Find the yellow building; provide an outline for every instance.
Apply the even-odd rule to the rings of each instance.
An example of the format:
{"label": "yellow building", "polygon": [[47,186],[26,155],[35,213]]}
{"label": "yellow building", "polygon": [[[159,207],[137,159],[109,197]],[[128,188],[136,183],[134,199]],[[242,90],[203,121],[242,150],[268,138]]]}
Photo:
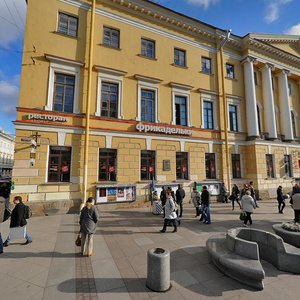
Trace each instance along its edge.
{"label": "yellow building", "polygon": [[182,184],[189,193],[195,183],[208,185],[213,195],[218,193],[219,182],[229,185],[253,181],[260,197],[264,199],[274,196],[278,185],[291,189],[291,180],[300,176],[300,40],[299,36],[259,34],[251,34],[241,37],[183,15],[148,1],[136,0],[28,0],[19,104],[17,108],[15,158],[13,177],[15,184],[14,194],[22,194],[38,209],[58,208],[67,209],[80,203],[85,196],[96,196],[98,203],[117,203],[134,201],[135,205],[149,200],[151,180],[155,180],[156,186]]}

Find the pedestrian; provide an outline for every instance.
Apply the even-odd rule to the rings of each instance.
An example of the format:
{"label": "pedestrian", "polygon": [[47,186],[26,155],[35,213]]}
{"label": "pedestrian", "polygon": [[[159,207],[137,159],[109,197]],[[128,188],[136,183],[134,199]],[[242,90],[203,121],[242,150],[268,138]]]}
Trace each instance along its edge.
{"label": "pedestrian", "polygon": [[182,185],[180,184],[179,183],[178,188],[176,191],[176,202],[179,206],[180,208],[180,212],[179,216],[181,219],[183,212],[183,200],[185,197],[185,192]]}
{"label": "pedestrian", "polygon": [[[9,235],[6,240],[3,244],[4,247],[6,247],[10,244],[11,240],[20,238],[21,237],[25,237],[26,241],[23,245],[26,245],[32,242],[32,238],[28,231],[26,227],[27,223],[25,216],[25,206],[24,204],[21,196],[15,196],[13,202],[15,206],[12,211],[11,215],[10,226],[10,231]],[[16,232],[16,228],[21,229],[22,230],[18,230],[18,233],[13,233]]]}
{"label": "pedestrian", "polygon": [[256,207],[254,200],[251,195],[251,191],[250,190],[246,190],[245,193],[241,199],[242,210],[246,213],[246,216],[244,220],[244,226],[247,227],[247,223],[249,220],[249,224],[252,225],[252,222],[251,215]]}
{"label": "pedestrian", "polygon": [[3,252],[3,242],[1,232],[1,224],[4,220],[5,206],[5,200],[1,195],[0,198],[0,254],[4,253]]}
{"label": "pedestrian", "polygon": [[251,194],[251,196],[253,199],[255,203],[255,205],[258,209],[259,207],[258,203],[257,205],[257,200],[255,191],[253,183],[253,181],[250,181],[249,185]]}
{"label": "pedestrian", "polygon": [[82,209],[80,215],[80,220],[79,225],[80,223],[81,243],[81,254],[84,255],[91,256],[93,251],[93,235],[96,231],[98,219],[99,219],[98,212],[94,205],[95,201],[93,197],[89,197],[86,201],[85,205]]}
{"label": "pedestrian", "polygon": [[232,210],[234,210],[234,206],[235,200],[238,204],[240,209],[241,209],[241,205],[239,201],[239,197],[240,193],[238,186],[235,184],[233,184],[232,190],[231,194],[229,198],[231,200],[232,204]]}
{"label": "pedestrian", "polygon": [[228,191],[226,187],[224,182],[222,182],[220,189],[220,194],[222,202],[223,203],[228,203]]}
{"label": "pedestrian", "polygon": [[169,222],[172,222],[173,226],[174,227],[173,232],[177,232],[177,218],[175,202],[171,192],[172,190],[168,188],[167,191],[166,195],[165,214],[164,222],[163,227],[160,231],[162,233],[166,232],[166,229]]}
{"label": "pedestrian", "polygon": [[283,210],[285,206],[285,198],[283,194],[282,187],[280,184],[277,189],[277,193],[278,209],[278,213],[279,213],[283,214]]}
{"label": "pedestrian", "polygon": [[198,220],[201,221],[202,221],[203,218],[203,223],[207,224],[211,224],[210,209],[210,195],[207,189],[207,186],[203,186],[201,196],[201,204],[202,214],[200,219]]}
{"label": "pedestrian", "polygon": [[160,194],[160,198],[163,210],[163,219],[165,216],[165,212],[166,196],[166,190],[164,186],[162,186],[162,190]]}
{"label": "pedestrian", "polygon": [[154,192],[153,190],[152,197],[152,201],[159,201],[160,200],[158,196],[156,189]]}
{"label": "pedestrian", "polygon": [[300,223],[300,187],[297,183],[293,188],[292,195],[290,203],[292,204],[292,207],[294,211],[294,222],[296,223]]}
{"label": "pedestrian", "polygon": [[197,191],[196,187],[194,187],[192,192],[191,195],[191,199],[189,203],[191,203],[192,202],[195,208],[196,212],[195,218],[196,216],[197,218],[200,214],[200,210],[201,196],[199,192]]}
{"label": "pedestrian", "polygon": [[245,183],[242,190],[241,189],[240,198],[241,198],[245,195],[247,190],[250,190],[250,186],[246,183]]}

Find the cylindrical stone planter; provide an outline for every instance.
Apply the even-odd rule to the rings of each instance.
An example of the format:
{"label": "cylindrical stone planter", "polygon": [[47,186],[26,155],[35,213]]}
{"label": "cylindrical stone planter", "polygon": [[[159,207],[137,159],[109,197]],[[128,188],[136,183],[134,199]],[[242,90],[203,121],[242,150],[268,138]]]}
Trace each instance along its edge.
{"label": "cylindrical stone planter", "polygon": [[164,292],[170,289],[170,251],[160,248],[149,249],[147,255],[147,281],[146,283],[147,287],[153,291],[160,292]]}

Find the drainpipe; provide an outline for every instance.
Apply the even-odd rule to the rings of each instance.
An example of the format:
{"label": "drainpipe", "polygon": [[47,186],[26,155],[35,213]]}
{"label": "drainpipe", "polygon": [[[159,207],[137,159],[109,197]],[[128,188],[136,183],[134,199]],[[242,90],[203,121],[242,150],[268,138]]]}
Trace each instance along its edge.
{"label": "drainpipe", "polygon": [[91,18],[90,23],[90,27],[89,46],[88,69],[88,79],[87,92],[86,113],[85,136],[84,160],[84,175],[83,190],[83,194],[82,203],[86,203],[85,202],[87,198],[88,178],[88,167],[89,145],[90,123],[91,90],[92,81],[93,55],[93,51],[94,29],[94,24],[95,14],[96,0],[92,0]]}
{"label": "drainpipe", "polygon": [[228,135],[228,111],[226,93],[225,84],[224,63],[224,57],[223,48],[230,36],[231,32],[231,30],[226,30],[226,35],[220,44],[218,49],[220,53],[221,71],[222,96],[223,112],[224,124],[225,144],[225,163],[226,169],[227,185],[229,192],[231,189],[230,171],[229,166],[229,156]]}

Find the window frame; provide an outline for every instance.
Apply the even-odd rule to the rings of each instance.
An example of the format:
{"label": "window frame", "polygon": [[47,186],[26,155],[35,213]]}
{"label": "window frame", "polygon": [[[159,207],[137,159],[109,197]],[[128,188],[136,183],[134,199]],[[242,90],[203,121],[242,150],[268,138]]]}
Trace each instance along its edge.
{"label": "window frame", "polygon": [[[187,67],[187,57],[186,50],[178,48],[175,47],[174,50],[174,59],[173,59],[175,67],[176,66],[183,67]],[[182,56],[179,54],[184,54],[183,57],[183,62],[184,62],[182,65],[181,60]],[[176,61],[177,56],[178,58]],[[177,51],[177,55],[176,53]]]}
{"label": "window frame", "polygon": [[[235,179],[241,179],[242,177],[242,168],[241,159],[241,155],[237,153],[232,153],[231,156],[232,174],[232,178]],[[239,166],[239,171],[238,169]]]}
{"label": "window frame", "polygon": [[[234,68],[235,66],[234,65],[230,63],[226,63],[225,65],[226,73],[226,78],[231,79],[236,79],[235,72],[235,68]],[[232,72],[229,72],[229,68],[232,68]]]}
{"label": "window frame", "polygon": [[[66,36],[73,37],[73,38],[77,38],[78,36],[79,21],[79,17],[65,12],[63,11],[58,11],[57,26],[57,33],[62,34]],[[63,15],[67,17],[68,17],[67,26],[67,32],[64,32],[59,30],[60,26],[60,17]],[[70,22],[70,18],[75,19],[77,20],[76,29],[76,35],[70,34],[69,32]]]}
{"label": "window frame", "polygon": [[293,177],[293,170],[292,155],[286,154],[284,156],[284,164],[285,176],[291,178]]}
{"label": "window frame", "polygon": [[[211,75],[212,73],[212,59],[208,57],[202,56],[201,59],[201,72],[205,74]],[[209,62],[209,68],[204,67],[203,64],[207,62],[208,60]]]}
{"label": "window frame", "polygon": [[272,154],[266,154],[266,164],[267,178],[276,178],[275,173],[274,159],[274,155]]}
{"label": "window frame", "polygon": [[[152,150],[141,150],[140,153],[140,179],[141,181],[145,181],[154,179],[155,181],[156,177],[156,151]],[[145,154],[147,153],[152,155],[150,155],[146,158],[143,159],[147,159],[147,164],[145,165],[142,164],[143,158],[143,153]],[[148,178],[143,178],[142,173],[142,168],[145,167],[146,167],[146,177]],[[154,170],[152,175],[151,173],[153,172],[150,172],[150,168],[151,166]],[[154,162],[152,161],[149,165],[148,160],[154,160]]]}
{"label": "window frame", "polygon": [[[118,157],[118,153],[117,149],[105,148],[99,148],[98,151],[98,181],[101,182],[105,181],[116,182],[117,180],[117,175]],[[106,160],[106,170],[105,175],[106,175],[105,179],[101,179],[100,176],[101,161],[100,163],[101,158]],[[109,160],[111,159],[114,159],[114,165],[113,163],[114,171],[115,172],[109,172],[109,168],[111,167]],[[110,157],[109,155],[102,155],[101,157],[101,150],[103,150],[107,152],[108,153],[112,153],[114,157]],[[114,179],[108,178],[110,177],[110,173],[114,173]]]}
{"label": "window frame", "polygon": [[[65,146],[53,145],[49,145],[48,150],[48,157],[47,166],[46,171],[47,169],[46,176],[46,182],[51,183],[55,182],[60,183],[69,183],[71,182],[72,166],[72,152],[73,154],[72,147],[70,146]],[[50,174],[50,164],[54,165],[51,163],[50,162],[51,157],[57,157],[58,155],[56,154],[52,154],[51,156],[51,147],[54,148],[54,147],[63,149],[64,148],[68,148],[70,157],[68,158],[70,159],[69,164],[69,173],[68,171],[69,176],[68,180],[61,180],[61,179],[58,181],[53,180],[49,180]],[[61,169],[62,169],[62,155],[60,154],[59,158],[59,162],[57,164],[57,169],[59,170],[57,176],[61,178],[62,173],[63,173]]]}
{"label": "window frame", "polygon": [[[202,104],[203,106],[202,111],[203,109],[203,127],[204,129],[213,130],[214,128],[214,105],[213,101],[203,100]],[[210,108],[205,108],[206,104],[212,105],[211,106]],[[211,115],[209,117],[209,111],[211,111]]]}
{"label": "window frame", "polygon": [[[205,153],[205,173],[206,179],[217,179],[216,161],[216,154],[214,153]],[[212,171],[212,167],[211,162],[213,162],[214,171],[213,169]]]}
{"label": "window frame", "polygon": [[[146,89],[142,88],[141,91],[141,100],[140,98],[141,104],[141,120],[142,122],[155,123],[155,104],[156,94],[155,90],[150,89]],[[145,117],[147,117],[147,119],[143,119],[143,102],[145,102],[145,110],[144,108],[145,113]],[[149,103],[153,104],[152,105],[152,115],[150,115],[149,110]],[[143,94],[147,94],[145,93],[154,95],[150,98],[146,97],[143,97]]]}
{"label": "window frame", "polygon": [[201,127],[202,129],[206,129],[204,125],[204,102],[212,102],[213,110],[213,128],[208,130],[218,130],[218,118],[217,107],[217,103],[216,96],[208,94],[202,94],[201,97],[201,116],[202,118],[201,123]]}
{"label": "window frame", "polygon": [[[155,59],[156,57],[156,42],[157,41],[146,38],[142,37],[141,40],[141,54],[139,54],[143,57],[145,57],[151,59]],[[148,44],[152,44],[153,46],[153,55],[148,55]],[[147,42],[146,43],[145,47],[143,47],[143,42]],[[144,52],[143,53],[143,48],[146,51]]]}
{"label": "window frame", "polygon": [[[191,126],[190,107],[190,89],[182,88],[180,85],[172,84],[172,110],[173,108],[172,115],[172,125],[176,125],[176,110],[175,101],[176,97],[185,97],[186,99],[187,108],[186,111],[187,125],[185,126],[189,127]],[[178,126],[184,126],[182,125],[177,125]]]}
{"label": "window frame", "polygon": [[[101,88],[100,95],[101,93],[100,108],[100,116],[109,118],[116,119],[118,118],[118,105],[119,91],[119,87],[118,83],[116,83],[108,81],[101,81]],[[108,92],[107,90],[107,94],[109,95],[107,103],[108,103],[107,111],[107,115],[104,115],[103,112],[104,111],[103,106],[104,101],[103,100],[104,89],[104,85],[108,85],[109,87],[116,86],[116,105],[115,116],[112,115],[113,111],[111,108],[111,103],[113,102],[111,98],[111,95],[113,95],[113,91],[112,93],[110,88]]]}
{"label": "window frame", "polygon": [[[189,180],[189,153],[187,152],[176,152],[176,180]],[[180,172],[178,172],[178,167],[180,170]],[[186,171],[184,171],[184,168],[186,168]],[[183,157],[180,157],[181,156]]]}
{"label": "window frame", "polygon": [[292,109],[291,111],[291,121],[293,136],[294,139],[297,138],[298,134],[297,136],[297,118],[295,113]]}
{"label": "window frame", "polygon": [[[228,127],[231,132],[237,132],[235,133],[241,132],[243,131],[241,119],[241,99],[237,98],[227,98],[227,110],[228,116],[227,114],[228,122]],[[230,127],[230,113],[229,109],[230,105],[235,106],[236,106],[237,120],[237,129],[236,131],[232,131]]]}
{"label": "window frame", "polygon": [[[114,28],[110,26],[104,25],[103,24],[102,39],[102,45],[115,49],[120,49],[120,29]],[[113,32],[117,32],[118,34],[118,40],[117,45],[114,45],[113,43],[112,34]],[[109,30],[110,32],[110,34],[109,43],[106,43],[105,40],[105,30]]]}
{"label": "window frame", "polygon": [[48,92],[47,103],[45,107],[45,110],[49,111],[53,111],[53,107],[54,87],[55,73],[60,73],[68,75],[72,75],[75,76],[74,98],[73,101],[73,112],[71,113],[79,113],[78,104],[79,87],[80,79],[80,68],[82,65],[78,63],[73,64],[68,61],[65,61],[65,64],[63,64],[64,60],[59,60],[53,59],[50,57],[47,58],[50,60],[49,77],[48,88]]}
{"label": "window frame", "polygon": [[[239,132],[238,121],[238,110],[237,105],[233,104],[228,104],[229,126],[229,130],[232,132]],[[235,110],[233,113],[230,109],[232,106]]]}

